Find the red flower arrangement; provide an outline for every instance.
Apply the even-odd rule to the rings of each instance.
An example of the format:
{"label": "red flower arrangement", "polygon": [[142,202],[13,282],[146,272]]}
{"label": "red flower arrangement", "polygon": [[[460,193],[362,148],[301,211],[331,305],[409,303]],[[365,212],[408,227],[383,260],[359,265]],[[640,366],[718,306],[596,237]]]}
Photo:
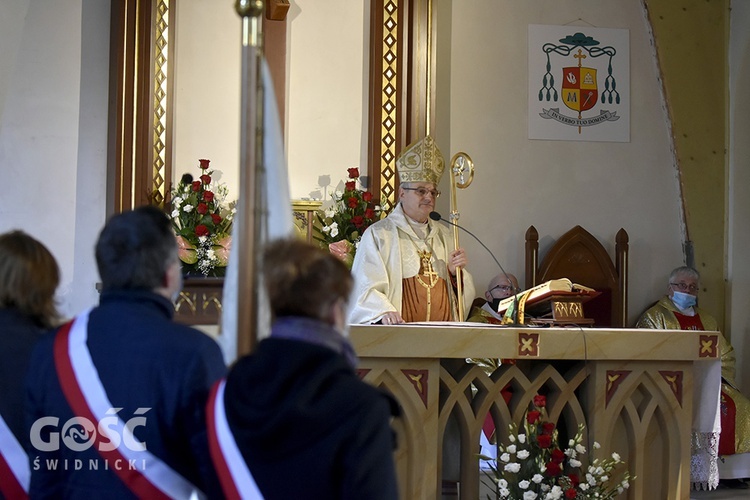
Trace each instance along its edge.
{"label": "red flower arrangement", "polygon": [[316,215],[317,225],[315,239],[327,245],[331,252],[342,259],[347,265],[351,266],[356,248],[365,229],[381,218],[381,208],[373,204],[373,194],[358,187],[360,174],[358,167],[348,168],[348,179],[344,185],[344,192],[333,194],[333,204],[328,210],[319,210]]}
{"label": "red flower arrangement", "polygon": [[[517,500],[598,499],[612,499],[629,487],[631,479],[628,471],[623,472],[621,481],[613,482],[613,476],[623,463],[616,452],[606,459],[595,459],[585,468],[582,462],[587,449],[582,445],[584,428],[581,424],[575,437],[569,441],[569,447],[563,451],[558,444],[558,431],[555,424],[547,420],[545,395],[536,395],[533,401],[533,408],[527,411],[522,433],[514,423],[509,426],[509,445],[498,445],[498,459],[480,455],[480,460],[487,461],[490,468],[486,473],[492,481],[491,487],[498,498]],[[600,448],[596,441],[593,448]]]}
{"label": "red flower arrangement", "polygon": [[209,170],[210,159],[199,159],[199,166],[201,173],[198,180],[193,180],[192,175],[186,173],[171,194],[171,216],[173,227],[178,240],[179,256],[187,273],[198,272],[206,276],[221,276],[227,264],[231,245],[231,232],[235,201],[226,205],[225,201],[228,191],[225,185],[213,182],[214,170]]}

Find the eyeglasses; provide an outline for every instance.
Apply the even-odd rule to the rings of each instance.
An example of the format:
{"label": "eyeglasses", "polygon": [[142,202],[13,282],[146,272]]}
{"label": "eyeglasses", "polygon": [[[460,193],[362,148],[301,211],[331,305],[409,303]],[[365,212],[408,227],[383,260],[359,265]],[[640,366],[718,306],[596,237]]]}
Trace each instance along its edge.
{"label": "eyeglasses", "polygon": [[413,188],[403,187],[404,190],[415,191],[419,197],[425,197],[428,193],[432,195],[435,199],[439,197],[441,193],[439,190],[431,189],[427,189],[423,187]]}
{"label": "eyeglasses", "polygon": [[499,289],[505,292],[510,292],[514,290],[514,287],[511,285],[498,285],[487,291],[490,293],[496,289]]}
{"label": "eyeglasses", "polygon": [[687,283],[682,282],[680,283],[670,283],[671,286],[676,287],[683,292],[688,290],[692,292],[695,292],[699,290],[699,288],[697,285],[693,284],[688,285]]}

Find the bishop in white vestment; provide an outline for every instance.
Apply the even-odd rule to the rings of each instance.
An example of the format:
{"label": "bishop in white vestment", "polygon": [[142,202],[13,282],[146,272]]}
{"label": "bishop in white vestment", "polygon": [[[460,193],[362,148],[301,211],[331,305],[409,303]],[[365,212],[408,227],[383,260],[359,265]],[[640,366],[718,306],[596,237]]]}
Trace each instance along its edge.
{"label": "bishop in white vestment", "polygon": [[349,318],[350,323],[374,323],[393,324],[422,321],[462,321],[466,318],[458,318],[456,267],[461,267],[464,311],[468,311],[475,295],[475,289],[471,275],[464,269],[467,262],[466,253],[462,248],[451,250],[452,234],[446,226],[430,219],[429,215],[435,208],[435,202],[440,193],[437,188],[444,169],[444,160],[432,137],[428,136],[406,148],[396,161],[400,182],[398,204],[386,218],[370,226],[364,233],[357,249],[352,269],[355,279],[354,302]]}

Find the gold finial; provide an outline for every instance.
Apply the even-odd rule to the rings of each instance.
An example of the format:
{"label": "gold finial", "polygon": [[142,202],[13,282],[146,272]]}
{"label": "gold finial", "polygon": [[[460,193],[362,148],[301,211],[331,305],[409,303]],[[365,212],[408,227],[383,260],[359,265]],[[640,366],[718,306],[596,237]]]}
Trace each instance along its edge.
{"label": "gold finial", "polygon": [[264,4],[263,0],[235,0],[235,9],[238,14],[242,17],[259,17],[263,12],[264,8]]}

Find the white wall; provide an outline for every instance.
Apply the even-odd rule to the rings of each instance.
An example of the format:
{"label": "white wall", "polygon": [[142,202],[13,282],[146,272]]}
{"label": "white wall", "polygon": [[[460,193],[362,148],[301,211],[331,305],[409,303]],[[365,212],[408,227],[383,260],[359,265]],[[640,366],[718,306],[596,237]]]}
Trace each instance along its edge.
{"label": "white wall", "polygon": [[[747,256],[750,245],[750,198],[747,194],[750,183],[750,144],[747,139],[750,135],[750,119],[746,111],[750,108],[750,96],[746,90],[750,84],[750,3],[743,0],[733,0],[731,6],[729,65],[730,103],[729,196],[728,269],[727,284],[728,288],[727,315],[728,329],[731,333],[731,341],[737,352],[737,360],[747,359],[750,354],[750,267]],[[737,363],[737,381],[746,393],[750,388],[750,367],[745,363]]]}
{"label": "white wall", "polygon": [[199,176],[198,160],[202,158],[210,159],[215,181],[225,183],[230,190],[229,201],[238,197],[240,149],[240,117],[241,19],[234,10],[232,2],[225,2],[222,8],[218,8],[216,0],[181,0],[175,4],[176,23],[170,43],[175,43],[174,132],[173,179],[178,181],[184,173],[191,173],[195,179]]}
{"label": "white wall", "polygon": [[296,199],[317,197],[317,190],[330,199],[330,188],[325,190],[319,186],[319,175],[330,175],[332,188],[346,179],[347,168],[361,166],[366,173],[364,159],[366,143],[364,139],[366,124],[363,120],[367,99],[367,61],[365,57],[367,37],[367,0],[293,0],[288,15],[288,29],[287,56],[288,60],[287,129],[288,157],[291,182],[291,198]]}
{"label": "white wall", "polygon": [[[95,0],[68,0],[56,2],[4,0],[0,5],[2,24],[0,39],[3,55],[0,61],[0,163],[5,186],[0,192],[0,233],[19,227],[43,242],[55,256],[62,270],[62,282],[59,293],[62,312],[68,316],[98,301],[95,283],[98,279],[93,254],[94,242],[104,221],[105,203],[109,24],[109,5]],[[12,29],[5,30],[6,22]]]}
{"label": "white wall", "polygon": [[[668,272],[682,262],[678,185],[661,98],[657,69],[641,2],[611,0],[596,2],[545,0],[518,2],[511,0],[478,0],[453,3],[450,95],[451,123],[449,143],[441,143],[447,157],[460,150],[470,153],[477,167],[474,184],[458,195],[462,223],[479,234],[508,271],[524,278],[524,233],[530,224],[539,231],[542,256],[555,239],[577,224],[598,237],[614,256],[615,233],[624,227],[630,236],[630,276],[629,313],[631,325],[646,306],[664,293]],[[566,25],[572,22],[571,34],[588,26],[630,30],[631,139],[629,143],[528,140],[527,110],[528,24]],[[470,269],[482,277],[496,274],[496,266],[480,246],[464,236],[460,242],[468,248],[473,259]],[[476,23],[482,19],[492,19],[493,23]]]}

